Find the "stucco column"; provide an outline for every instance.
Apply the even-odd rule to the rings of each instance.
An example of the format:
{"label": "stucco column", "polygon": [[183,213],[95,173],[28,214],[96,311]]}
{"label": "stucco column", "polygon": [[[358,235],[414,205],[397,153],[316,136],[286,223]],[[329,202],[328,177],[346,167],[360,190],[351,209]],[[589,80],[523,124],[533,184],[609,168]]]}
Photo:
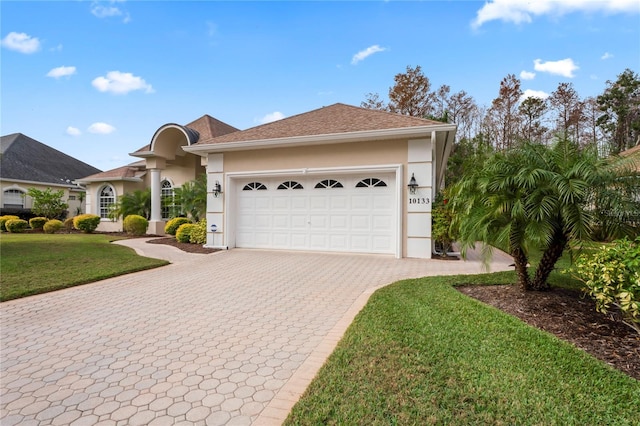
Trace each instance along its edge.
{"label": "stucco column", "polygon": [[160,169],[150,169],[151,199],[151,217],[149,225],[148,233],[155,234],[163,234],[163,229],[158,233],[158,229],[162,228],[161,199],[161,173]]}

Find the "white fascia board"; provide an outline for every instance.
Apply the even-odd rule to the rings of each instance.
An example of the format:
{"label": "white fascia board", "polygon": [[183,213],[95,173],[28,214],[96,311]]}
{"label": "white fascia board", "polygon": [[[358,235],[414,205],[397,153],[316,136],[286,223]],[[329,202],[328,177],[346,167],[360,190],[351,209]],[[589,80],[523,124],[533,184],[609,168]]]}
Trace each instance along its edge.
{"label": "white fascia board", "polygon": [[421,126],[391,129],[330,134],[301,136],[283,138],[267,139],[199,145],[188,146],[182,147],[185,151],[204,156],[209,153],[244,150],[267,148],[274,148],[298,146],[306,146],[356,142],[361,141],[420,137],[429,136],[435,131],[451,131],[456,129],[456,126],[452,124]]}
{"label": "white fascia board", "polygon": [[134,157],[144,158],[153,157],[157,155],[152,152],[153,151],[144,151],[140,152],[136,152],[127,154]]}
{"label": "white fascia board", "polygon": [[2,178],[0,181],[4,183],[9,182],[16,184],[32,185],[45,186],[65,188],[76,188],[76,185],[74,185],[76,181],[72,181],[68,183],[61,183],[43,182],[24,180],[15,179],[7,178]]}
{"label": "white fascia board", "polygon": [[143,180],[139,178],[133,177],[124,177],[126,178],[119,177],[116,177],[112,178],[100,178],[82,179],[78,179],[73,182],[75,182],[84,184],[98,182],[112,182],[119,181],[138,182],[142,182]]}

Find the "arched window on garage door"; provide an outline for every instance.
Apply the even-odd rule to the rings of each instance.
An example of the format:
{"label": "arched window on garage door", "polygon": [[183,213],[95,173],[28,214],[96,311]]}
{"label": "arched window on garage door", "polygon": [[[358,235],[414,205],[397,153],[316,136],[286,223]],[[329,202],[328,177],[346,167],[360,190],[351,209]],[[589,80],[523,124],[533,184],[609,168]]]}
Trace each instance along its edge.
{"label": "arched window on garage door", "polygon": [[338,181],[331,179],[328,179],[318,182],[315,186],[316,189],[333,188],[343,188],[343,185]]}
{"label": "arched window on garage door", "polygon": [[281,183],[277,188],[278,190],[295,189],[303,189],[303,187],[300,183],[293,181],[288,181]]}
{"label": "arched window on garage door", "polygon": [[357,188],[376,187],[385,187],[387,186],[386,182],[382,181],[381,179],[375,178],[366,178],[357,183],[356,186]]}
{"label": "arched window on garage door", "polygon": [[267,188],[265,185],[259,182],[251,182],[243,187],[243,191],[258,190],[266,190]]}

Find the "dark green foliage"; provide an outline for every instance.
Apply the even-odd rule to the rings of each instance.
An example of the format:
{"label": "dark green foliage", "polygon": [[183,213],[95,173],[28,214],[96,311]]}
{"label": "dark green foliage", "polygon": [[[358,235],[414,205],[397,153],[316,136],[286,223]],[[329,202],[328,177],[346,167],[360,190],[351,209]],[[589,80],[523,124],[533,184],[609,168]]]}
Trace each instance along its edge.
{"label": "dark green foliage", "polygon": [[20,219],[10,219],[5,222],[5,226],[8,232],[13,233],[20,233],[25,231],[29,226],[28,222],[26,220]]}
{"label": "dark green foliage", "polygon": [[600,109],[604,114],[598,118],[597,123],[610,136],[610,151],[615,154],[637,145],[640,136],[640,77],[630,69],[626,69],[615,82],[607,81],[607,87],[602,95],[597,97],[597,103]]}
{"label": "dark green foliage", "polygon": [[36,217],[32,218],[28,221],[31,228],[35,230],[39,230],[43,229],[44,224],[49,220],[45,217]]}
{"label": "dark green foliage", "polygon": [[10,220],[20,219],[21,218],[15,215],[5,215],[0,217],[0,230],[6,232],[7,230],[6,226],[6,222]]}
{"label": "dark green foliage", "polygon": [[137,190],[130,193],[126,193],[118,198],[117,202],[113,205],[109,215],[112,219],[117,219],[121,217],[126,217],[130,215],[136,215],[141,216],[146,219],[150,219],[151,207],[151,192],[150,188],[143,190]]}
{"label": "dark green foliage", "polygon": [[39,216],[43,216],[50,219],[64,217],[68,208],[68,203],[63,202],[64,192],[63,190],[53,192],[50,187],[45,190],[41,190],[34,188],[29,188],[27,193],[33,200],[32,212]]}
{"label": "dark green foliage", "polygon": [[144,217],[137,215],[132,214],[125,217],[123,223],[123,227],[124,231],[130,234],[138,236],[145,234],[148,226],[148,220]]}
{"label": "dark green foliage", "polygon": [[191,218],[194,222],[198,222],[200,218],[206,214],[207,186],[207,179],[206,174],[201,174],[196,180],[190,181],[175,189],[175,196],[174,201],[181,214],[184,214]]}

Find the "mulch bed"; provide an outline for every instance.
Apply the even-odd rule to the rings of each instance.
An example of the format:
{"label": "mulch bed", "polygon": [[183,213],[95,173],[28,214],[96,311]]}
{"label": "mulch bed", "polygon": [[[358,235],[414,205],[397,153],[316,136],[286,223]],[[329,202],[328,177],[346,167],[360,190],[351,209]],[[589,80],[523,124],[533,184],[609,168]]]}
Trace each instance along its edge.
{"label": "mulch bed", "polygon": [[186,252],[192,253],[203,254],[207,254],[219,251],[219,249],[212,248],[208,248],[204,247],[200,244],[183,243],[179,242],[173,237],[166,237],[164,238],[153,239],[146,242],[152,244],[163,244],[173,246],[178,248]]}
{"label": "mulch bed", "polygon": [[526,292],[515,285],[498,285],[496,286],[461,286],[456,288],[463,293],[512,315],[535,327],[551,333],[598,358],[634,378],[640,381],[640,335],[623,323],[616,314],[606,315],[597,312],[593,300],[577,291],[556,288],[546,292]]}

